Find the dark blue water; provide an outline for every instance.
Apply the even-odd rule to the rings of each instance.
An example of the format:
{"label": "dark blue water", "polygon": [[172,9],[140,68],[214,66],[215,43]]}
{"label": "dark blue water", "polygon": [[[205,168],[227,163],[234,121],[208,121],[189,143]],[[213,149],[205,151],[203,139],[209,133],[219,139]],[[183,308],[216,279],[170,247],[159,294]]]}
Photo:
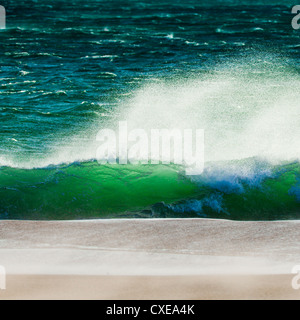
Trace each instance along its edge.
{"label": "dark blue water", "polygon": [[[150,108],[154,103],[149,97],[162,96],[161,110],[165,110],[173,117],[172,111],[177,103],[184,107],[179,116],[189,114],[190,110],[201,110],[205,123],[199,122],[199,128],[206,127],[210,130],[214,147],[228,143],[227,151],[235,144],[243,145],[246,127],[258,128],[258,118],[253,119],[253,115],[274,108],[260,126],[268,128],[268,118],[273,128],[260,132],[257,137],[268,137],[276,125],[283,131],[274,141],[251,140],[251,144],[270,150],[284,162],[295,161],[298,139],[299,100],[300,32],[291,28],[291,8],[294,3],[287,1],[168,1],[100,1],[18,1],[1,1],[7,11],[7,30],[0,30],[0,166],[0,214],[4,217],[31,217],[34,211],[34,218],[53,216],[56,209],[61,212],[74,200],[70,214],[77,210],[76,217],[96,216],[119,209],[115,205],[108,211],[107,188],[104,201],[89,207],[89,199],[101,195],[101,191],[93,184],[86,186],[89,173],[77,171],[82,189],[77,190],[75,181],[71,180],[56,190],[52,185],[61,183],[56,174],[63,172],[67,177],[76,175],[76,171],[56,166],[48,176],[34,168],[93,160],[93,152],[84,150],[95,138],[96,133],[106,119],[113,119],[125,105],[135,104],[137,95]],[[245,175],[238,172],[221,175],[217,185],[205,182],[212,189],[201,195],[197,195],[197,199],[209,199],[187,210],[189,213],[230,216],[230,209],[224,209],[220,200],[229,193],[237,194],[235,189],[230,192],[219,187],[230,184],[243,185],[245,177],[265,176],[258,165],[257,172],[249,169]],[[292,167],[284,187],[272,186],[281,193],[282,203],[263,195],[261,204],[249,212],[268,212],[271,218],[277,212],[298,213],[297,190],[298,168]],[[185,83],[186,88],[196,78],[202,83],[201,88],[218,83],[202,104],[194,89],[190,93],[192,102],[185,97],[182,101],[166,104],[166,97],[174,96],[174,83]],[[233,207],[235,212],[249,208],[249,203],[259,198],[258,194],[250,196],[248,203],[230,197],[227,207]],[[148,185],[143,194],[148,201],[141,202],[136,210],[167,199],[147,195]],[[168,201],[192,197],[194,190],[187,190],[180,196],[180,191],[173,191],[167,194]],[[232,151],[232,160],[261,156],[262,150],[250,147],[253,153],[236,155],[236,150]],[[163,92],[144,88],[153,83],[163,83]],[[130,198],[130,205],[120,205],[120,213],[132,209],[136,199]],[[275,104],[284,94],[289,102],[280,107]],[[224,154],[223,148],[214,150],[212,159],[219,159],[218,154]],[[28,188],[38,188],[40,197],[35,199],[35,193],[27,193]],[[228,141],[217,143],[215,138],[219,135],[228,136]],[[76,189],[65,200],[63,188]],[[276,121],[270,116],[281,112],[285,107],[287,116],[279,115]],[[232,81],[229,87],[219,90],[221,83]],[[119,185],[111,189],[112,194],[122,192]],[[29,178],[21,169],[33,170]],[[281,152],[287,144],[286,157]],[[164,83],[172,83],[171,90]],[[141,119],[141,127],[146,119]],[[103,176],[94,174],[101,180]]]}

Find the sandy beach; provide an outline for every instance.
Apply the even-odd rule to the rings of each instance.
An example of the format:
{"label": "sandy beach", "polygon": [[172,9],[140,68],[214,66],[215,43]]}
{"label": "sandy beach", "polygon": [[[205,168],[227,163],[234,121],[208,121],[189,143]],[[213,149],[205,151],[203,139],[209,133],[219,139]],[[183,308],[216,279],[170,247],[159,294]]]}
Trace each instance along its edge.
{"label": "sandy beach", "polygon": [[294,276],[291,272],[293,267],[300,264],[300,223],[296,221],[264,222],[238,222],[221,220],[197,219],[178,220],[167,219],[163,220],[109,220],[38,222],[22,221],[0,221],[0,264],[6,268],[6,290],[0,290],[0,299],[123,299],[127,300],[154,299],[300,299],[300,290],[294,290],[291,284]]}

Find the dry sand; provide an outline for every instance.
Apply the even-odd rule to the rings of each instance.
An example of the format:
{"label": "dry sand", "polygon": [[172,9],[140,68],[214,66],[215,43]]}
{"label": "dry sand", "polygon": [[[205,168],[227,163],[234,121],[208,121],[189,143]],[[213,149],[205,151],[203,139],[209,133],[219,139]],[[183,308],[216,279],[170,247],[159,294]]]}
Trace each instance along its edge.
{"label": "dry sand", "polygon": [[300,265],[300,223],[296,221],[272,222],[238,222],[219,220],[199,219],[177,220],[168,219],[164,220],[107,220],[46,222],[0,221],[0,264],[6,268],[7,276],[6,290],[0,290],[0,299],[167,299],[300,299],[300,290],[294,290],[291,285],[294,275],[290,272],[295,265]]}

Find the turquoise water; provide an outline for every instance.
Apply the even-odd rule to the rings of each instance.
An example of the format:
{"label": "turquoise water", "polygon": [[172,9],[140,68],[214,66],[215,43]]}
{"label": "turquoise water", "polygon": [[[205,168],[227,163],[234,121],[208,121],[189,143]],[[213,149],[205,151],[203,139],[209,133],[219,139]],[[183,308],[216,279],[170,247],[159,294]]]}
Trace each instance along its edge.
{"label": "turquoise water", "polygon": [[[72,219],[129,217],[207,217],[243,220],[266,220],[298,218],[300,206],[299,144],[300,138],[299,103],[300,99],[299,56],[300,32],[291,28],[291,3],[287,1],[276,2],[266,1],[249,2],[223,1],[207,2],[195,1],[127,1],[51,2],[43,1],[10,1],[1,3],[7,9],[7,29],[0,32],[0,219]],[[205,129],[205,171],[199,176],[185,176],[183,167],[172,165],[99,165],[96,160],[97,132],[104,128],[115,128],[120,120],[126,120],[131,127],[146,129],[175,128]]]}

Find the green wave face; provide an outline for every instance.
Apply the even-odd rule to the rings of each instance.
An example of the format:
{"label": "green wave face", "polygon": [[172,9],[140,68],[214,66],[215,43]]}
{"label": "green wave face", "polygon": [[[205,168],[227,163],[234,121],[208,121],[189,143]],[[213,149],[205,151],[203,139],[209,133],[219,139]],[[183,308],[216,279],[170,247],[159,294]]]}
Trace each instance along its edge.
{"label": "green wave face", "polygon": [[146,207],[161,201],[172,202],[195,194],[196,186],[186,178],[181,178],[178,174],[178,167],[159,165],[155,166],[145,165],[135,166],[127,165],[123,166],[119,165],[102,166],[95,162],[86,162],[88,163],[75,164],[44,169],[37,169],[25,170],[5,167],[0,169],[0,185],[5,187],[0,188],[0,213],[2,219],[68,219],[104,217],[120,215],[128,211],[140,210]]}
{"label": "green wave face", "polygon": [[[42,169],[16,169],[5,167],[0,168],[0,185],[5,187],[0,188],[0,219],[33,219],[37,220],[48,219],[58,220],[71,219],[110,218],[155,217],[159,218],[168,217],[197,217],[220,218],[239,220],[261,220],[294,219],[300,218],[300,163],[295,163],[273,167],[266,170],[255,162],[255,169],[244,174],[235,170],[228,170],[228,164],[221,164],[218,169],[214,167],[207,169],[202,175],[195,177],[188,177],[183,174],[182,168],[174,165],[100,165],[96,162],[86,162],[62,166],[50,167]],[[253,167],[252,161],[244,163],[237,162],[238,167]]]}
{"label": "green wave face", "polygon": [[244,193],[240,194],[231,194],[226,196],[225,207],[229,208],[229,214],[232,219],[241,220],[265,220],[288,219],[300,219],[300,187],[299,183],[300,171],[300,167],[299,163],[276,167],[273,171],[272,176],[264,180],[260,187],[251,187],[247,186]]}
{"label": "green wave face", "polygon": [[[246,175],[236,171],[228,172],[228,164],[223,166],[223,170],[209,173],[205,172],[200,176],[192,179],[197,185],[197,195],[185,200],[170,204],[159,204],[154,206],[153,210],[156,214],[172,217],[174,216],[187,217],[195,216],[209,218],[217,218],[237,220],[263,220],[300,219],[300,164],[297,163],[273,167],[265,171],[259,164],[252,173]],[[252,166],[251,161],[248,163],[234,163],[242,167],[246,164],[248,168]]]}

